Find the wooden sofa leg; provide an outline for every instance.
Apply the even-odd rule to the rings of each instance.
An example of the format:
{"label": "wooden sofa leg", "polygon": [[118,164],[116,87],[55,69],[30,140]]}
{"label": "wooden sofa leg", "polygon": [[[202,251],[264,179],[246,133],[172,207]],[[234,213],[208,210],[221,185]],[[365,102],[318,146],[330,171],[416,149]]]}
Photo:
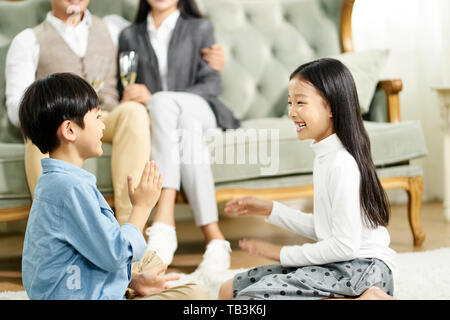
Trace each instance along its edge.
{"label": "wooden sofa leg", "polygon": [[422,203],[423,185],[423,176],[417,176],[409,178],[409,190],[407,190],[408,196],[408,217],[414,240],[414,246],[420,246],[425,239],[426,235],[422,228],[420,217],[420,212]]}

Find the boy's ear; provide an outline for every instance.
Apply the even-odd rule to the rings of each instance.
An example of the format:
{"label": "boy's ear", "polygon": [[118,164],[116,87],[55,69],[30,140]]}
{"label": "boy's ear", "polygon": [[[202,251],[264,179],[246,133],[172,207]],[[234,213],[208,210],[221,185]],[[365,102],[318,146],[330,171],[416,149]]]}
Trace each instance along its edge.
{"label": "boy's ear", "polygon": [[59,127],[57,131],[59,136],[62,141],[73,142],[76,140],[76,130],[73,122],[69,120],[65,120]]}

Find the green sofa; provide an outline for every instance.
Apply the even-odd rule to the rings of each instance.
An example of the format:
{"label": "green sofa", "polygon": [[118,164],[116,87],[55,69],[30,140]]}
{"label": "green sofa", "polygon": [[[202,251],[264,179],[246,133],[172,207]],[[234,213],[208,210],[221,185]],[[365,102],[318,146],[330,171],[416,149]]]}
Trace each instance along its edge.
{"label": "green sofa", "polygon": [[[351,19],[354,0],[197,0],[200,10],[214,23],[217,42],[224,46],[227,57],[226,69],[222,72],[223,86],[222,99],[242,122],[242,128],[235,131],[228,131],[218,136],[210,137],[212,167],[215,179],[217,201],[222,202],[241,195],[252,194],[278,200],[291,198],[311,197],[313,193],[312,178],[313,153],[309,146],[310,141],[298,141],[294,126],[286,115],[288,75],[300,64],[319,57],[336,56],[344,52],[352,52]],[[408,216],[415,245],[420,245],[425,237],[420,221],[420,210],[422,198],[422,171],[420,167],[410,164],[410,160],[427,155],[427,150],[420,121],[400,121],[399,93],[403,85],[400,79],[378,81],[375,85],[362,112],[371,142],[373,157],[385,189],[400,188],[406,190],[409,199]],[[42,21],[50,7],[49,0],[27,0],[19,2],[0,1],[0,222],[26,218],[31,202],[24,169],[24,146],[19,131],[9,123],[5,105],[5,59],[10,42],[17,33]],[[97,176],[98,187],[110,202],[113,195],[110,172],[110,160],[111,146],[105,143],[103,157],[86,161],[85,168]],[[89,9],[98,16],[117,14],[131,21],[135,15],[137,0],[92,0]],[[371,67],[376,64],[369,59],[365,66]],[[178,202],[183,203],[183,196],[180,192]]]}

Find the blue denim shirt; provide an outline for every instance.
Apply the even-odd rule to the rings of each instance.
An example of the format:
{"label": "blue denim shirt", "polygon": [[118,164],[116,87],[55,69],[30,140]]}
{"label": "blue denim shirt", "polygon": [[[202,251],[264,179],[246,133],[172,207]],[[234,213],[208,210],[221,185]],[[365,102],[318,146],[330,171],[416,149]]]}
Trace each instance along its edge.
{"label": "blue denim shirt", "polygon": [[146,249],[146,241],[138,228],[131,224],[124,224],[121,228],[115,218],[113,212],[96,186],[95,176],[81,168],[58,159],[43,159],[41,162],[43,170],[38,182],[26,229],[22,260],[22,281],[28,295],[31,299],[125,299],[124,295],[131,278],[131,263],[142,258]]}

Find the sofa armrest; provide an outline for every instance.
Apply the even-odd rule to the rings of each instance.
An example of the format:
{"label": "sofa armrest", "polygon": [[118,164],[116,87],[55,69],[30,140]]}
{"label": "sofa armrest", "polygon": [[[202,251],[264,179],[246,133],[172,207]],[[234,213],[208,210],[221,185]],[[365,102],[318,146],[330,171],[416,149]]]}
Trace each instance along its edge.
{"label": "sofa armrest", "polygon": [[354,2],[356,0],[344,0],[342,3],[341,13],[340,28],[340,36],[341,48],[342,52],[353,52],[354,50],[353,40],[352,33],[352,13]]}
{"label": "sofa armrest", "polygon": [[392,123],[401,121],[400,105],[399,98],[399,93],[402,89],[403,84],[401,79],[393,79],[389,80],[379,80],[377,87],[385,92],[386,96],[386,103],[387,107],[388,121]]}

